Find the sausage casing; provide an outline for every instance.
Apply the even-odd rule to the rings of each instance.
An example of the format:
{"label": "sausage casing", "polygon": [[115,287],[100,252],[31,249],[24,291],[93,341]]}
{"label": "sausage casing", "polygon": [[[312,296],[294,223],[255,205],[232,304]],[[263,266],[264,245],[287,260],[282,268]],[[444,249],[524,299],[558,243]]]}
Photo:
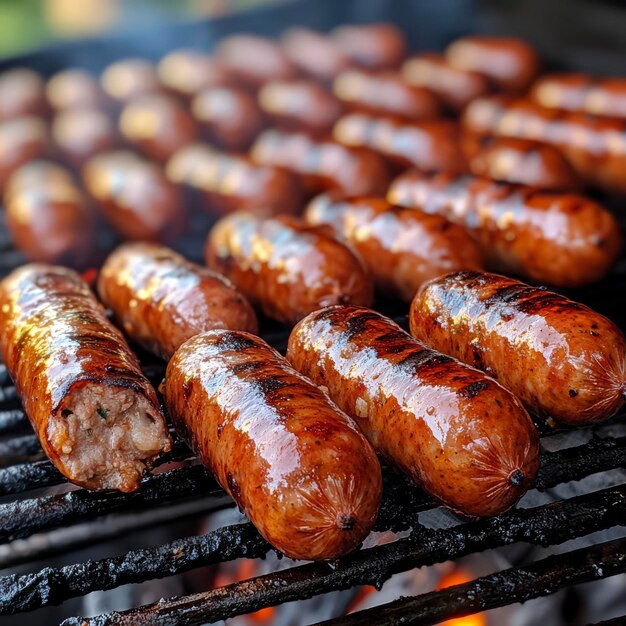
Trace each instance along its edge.
{"label": "sausage casing", "polygon": [[126,58],[111,64],[105,69],[100,78],[100,83],[106,95],[118,102],[124,103],[140,96],[164,92],[164,87],[159,80],[155,66],[149,60],[138,58]]}
{"label": "sausage casing", "polygon": [[332,227],[337,236],[351,244],[359,253],[373,277],[377,288],[381,292],[410,301],[421,284],[434,277],[459,269],[481,269],[482,257],[477,245],[463,228],[438,215],[428,214],[415,209],[393,206],[383,199],[370,197],[346,198],[337,193],[320,195],[309,204],[303,217],[307,223],[313,225],[327,224]]}
{"label": "sausage casing", "polygon": [[165,403],[177,429],[262,534],[272,545],[291,558],[314,560],[335,558],[358,546],[372,528],[381,498],[381,471],[376,455],[353,421],[332,404],[325,394],[293,369],[283,357],[259,338],[244,332],[211,331],[191,338],[177,351],[168,365],[164,387]]}
{"label": "sausage casing", "polygon": [[485,371],[514,393],[534,412],[572,426],[581,426],[608,418],[623,405],[626,386],[626,345],[623,334],[610,320],[582,305],[557,294],[502,276],[475,272],[458,272],[436,279],[421,287],[411,306],[410,322],[412,334],[425,343]]}
{"label": "sausage casing", "polygon": [[530,187],[494,182],[469,176],[456,177],[446,174],[426,176],[415,171],[405,173],[396,179],[389,189],[388,200],[393,203],[418,208],[426,212],[439,214],[467,228],[480,245],[486,256],[488,266],[495,269],[526,276],[538,281],[565,287],[581,286],[599,280],[609,271],[619,255],[622,245],[618,223],[610,212],[592,200],[583,196],[546,192]]}
{"label": "sausage casing", "polygon": [[404,34],[400,29],[391,24],[383,22],[363,25],[346,25],[337,27],[330,32],[331,37],[343,52],[359,66],[377,70],[392,69],[397,67],[406,56],[407,46]]}
{"label": "sausage casing", "polygon": [[33,264],[18,268],[0,283],[0,321],[3,331],[0,335],[3,359],[12,378],[27,415],[46,453],[60,472],[73,482],[91,489],[116,489],[126,492],[135,490],[145,469],[160,453],[170,450],[170,440],[154,389],[142,374],[137,360],[120,333],[107,319],[104,311],[87,286],[74,271],[61,267]]}
{"label": "sausage casing", "polygon": [[45,95],[45,84],[41,76],[36,72],[27,68],[16,68],[0,74],[0,122],[21,117],[36,116],[34,117],[45,116],[47,112],[47,105]]}
{"label": "sausage casing", "polygon": [[98,280],[98,294],[107,307],[112,310],[117,322],[127,335],[144,347],[165,359],[169,359],[182,343],[194,335],[213,329],[245,330],[255,334],[258,329],[255,314],[251,306],[229,281],[207,268],[191,263],[169,248],[155,244],[143,243],[128,243],[120,246],[108,257],[100,272]]}
{"label": "sausage casing", "polygon": [[72,68],[57,73],[50,78],[46,85],[46,96],[51,108],[61,111],[87,109],[91,110],[100,108],[108,102],[96,77],[82,69]]}
{"label": "sausage casing", "polygon": [[207,240],[205,254],[207,265],[227,277],[255,304],[267,315],[283,323],[294,323],[310,312],[329,305],[341,303],[370,304],[373,296],[372,282],[361,261],[352,251],[330,235],[325,227],[309,227],[289,215],[263,219],[248,213],[237,213],[221,219],[212,229]]}
{"label": "sausage casing", "polygon": [[406,473],[425,490],[451,508],[471,516],[495,515],[511,507],[532,484],[538,468],[539,445],[537,432],[528,414],[513,395],[485,374],[423,346],[390,320],[378,313],[361,307],[337,306],[310,314],[296,326],[290,335],[287,356],[294,367],[317,384],[325,386],[338,406],[355,419],[375,449]]}

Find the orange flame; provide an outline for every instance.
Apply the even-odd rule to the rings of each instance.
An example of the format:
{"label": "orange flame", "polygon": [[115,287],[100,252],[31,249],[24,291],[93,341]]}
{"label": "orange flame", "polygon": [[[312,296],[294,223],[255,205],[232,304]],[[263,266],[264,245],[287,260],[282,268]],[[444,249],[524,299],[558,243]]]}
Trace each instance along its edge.
{"label": "orange flame", "polygon": [[[457,585],[463,584],[472,580],[475,577],[467,571],[457,567],[449,573],[442,576],[437,587],[438,590]],[[475,614],[452,619],[441,622],[439,626],[488,626],[487,617],[482,613]]]}

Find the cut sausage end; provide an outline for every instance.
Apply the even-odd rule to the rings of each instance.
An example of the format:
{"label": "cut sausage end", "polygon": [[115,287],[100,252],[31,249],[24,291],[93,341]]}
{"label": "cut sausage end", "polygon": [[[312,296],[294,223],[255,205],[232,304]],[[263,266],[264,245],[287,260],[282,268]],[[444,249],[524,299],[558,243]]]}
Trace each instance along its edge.
{"label": "cut sausage end", "polygon": [[513,486],[518,487],[523,484],[525,479],[525,475],[523,471],[518,469],[511,473],[508,477],[508,482]]}
{"label": "cut sausage end", "polygon": [[336,523],[338,529],[345,531],[352,531],[356,523],[355,517],[351,515],[341,514],[337,516]]}

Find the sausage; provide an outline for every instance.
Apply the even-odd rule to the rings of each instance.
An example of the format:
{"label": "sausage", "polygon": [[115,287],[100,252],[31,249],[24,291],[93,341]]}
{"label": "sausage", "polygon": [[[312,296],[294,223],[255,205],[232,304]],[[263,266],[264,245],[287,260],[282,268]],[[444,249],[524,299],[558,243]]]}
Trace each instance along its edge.
{"label": "sausage", "polygon": [[9,176],[20,166],[32,160],[49,156],[51,151],[50,139],[46,123],[42,118],[29,116],[11,119],[0,123],[0,189],[4,186]]}
{"label": "sausage", "polygon": [[390,179],[388,168],[381,157],[367,148],[347,147],[330,140],[316,139],[304,133],[291,133],[275,130],[267,130],[260,135],[251,150],[251,156],[257,162],[265,165],[283,167],[299,175],[304,187],[309,193],[314,194],[331,189],[338,189],[347,194],[356,195],[381,195],[385,193]]}
{"label": "sausage", "polygon": [[508,391],[483,373],[424,346],[383,315],[361,307],[335,306],[310,314],[294,328],[289,338],[287,357],[294,367],[318,385],[324,385],[337,405],[355,420],[376,450],[435,498],[462,514],[479,517],[499,514],[514,505],[532,484],[538,469],[539,443],[536,429],[520,402]]}
{"label": "sausage", "polygon": [[135,491],[144,472],[160,454],[169,450],[171,446],[166,424],[154,390],[142,373],[138,361],[117,329],[109,322],[103,309],[79,275],[68,268],[31,263],[19,268],[0,282],[0,343],[4,362],[22,401],[26,413],[47,455],[59,471],[72,482],[90,489],[114,489],[124,492]]}
{"label": "sausage", "polygon": [[381,118],[358,113],[344,115],[336,124],[333,131],[334,139],[348,146],[367,147],[381,154],[399,168],[416,167],[424,171],[444,171],[457,172],[464,171],[466,165],[458,139],[458,126],[451,120],[430,120],[418,122],[408,122],[389,117]]}
{"label": "sausage", "polygon": [[398,73],[392,72],[371,73],[356,69],[352,69],[341,73],[335,80],[333,84],[333,90],[338,99],[352,110],[359,111],[372,115],[385,116],[389,115],[398,117],[408,121],[437,118],[441,112],[437,98],[426,88],[408,85]]}
{"label": "sausage", "polygon": [[96,77],[82,69],[72,68],[57,73],[50,78],[46,85],[46,95],[48,102],[52,108],[59,111],[85,109],[97,109],[107,104],[106,98]]}
{"label": "sausage", "polygon": [[475,71],[485,76],[503,91],[520,94],[526,91],[539,72],[539,59],[533,47],[523,40],[513,37],[469,36],[458,39],[448,46],[445,51],[445,58],[451,66],[464,71]]}
{"label": "sausage", "polygon": [[489,178],[500,181],[538,187],[545,190],[575,191],[581,189],[581,181],[569,163],[557,148],[531,140],[503,137],[475,137],[468,134],[464,139],[463,143],[468,162],[469,171],[476,176]]}
{"label": "sausage", "polygon": [[213,329],[242,330],[257,334],[258,328],[255,313],[250,305],[231,283],[222,276],[188,261],[172,250],[158,244],[142,243],[125,243],[114,250],[103,265],[98,278],[98,294],[106,306],[111,309],[118,324],[131,339],[164,359],[169,359],[186,340],[195,335]]}
{"label": "sausage", "polygon": [[295,213],[300,209],[302,202],[302,194],[300,184],[293,174],[278,168],[255,164],[249,158],[217,151],[205,144],[193,144],[178,151],[167,164],[166,173],[169,179],[175,183],[186,185],[198,195],[198,200],[210,214],[223,214],[242,209],[265,215],[280,213]]}
{"label": "sausage", "polygon": [[351,419],[338,409],[323,392],[294,370],[281,355],[259,338],[244,332],[215,330],[193,337],[179,349],[168,364],[164,386],[165,403],[177,430],[267,541],[290,558],[309,560],[334,559],[356,548],[371,531],[380,504],[382,480],[380,466],[373,450]]}
{"label": "sausage", "polygon": [[48,112],[45,94],[45,84],[43,78],[35,71],[25,68],[16,68],[0,74],[0,123],[15,118],[34,116],[45,116]]}
{"label": "sausage", "polygon": [[181,49],[171,52],[162,58],[157,67],[157,75],[163,85],[171,91],[189,100],[202,91],[211,87],[225,86],[231,83],[233,78],[216,60],[201,52]]}
{"label": "sausage", "polygon": [[152,94],[137,98],[127,103],[122,110],[119,120],[119,128],[122,136],[132,145],[137,148],[150,158],[160,162],[166,161],[178,150],[184,146],[193,142],[197,138],[198,130],[194,119],[185,107],[172,97],[165,94]]}
{"label": "sausage", "polygon": [[263,116],[254,97],[242,88],[224,86],[226,87],[212,87],[198,93],[192,100],[191,109],[196,120],[211,141],[218,143],[226,149],[239,150],[247,149],[261,130],[264,124]]}
{"label": "sausage", "polygon": [[6,225],[15,246],[22,251],[28,260],[49,263],[61,263],[72,266],[84,266],[93,248],[92,216],[85,197],[66,170],[58,165],[47,161],[32,161],[15,171],[7,182],[4,198],[6,213]]}
{"label": "sausage", "polygon": [[259,105],[266,115],[276,124],[288,129],[308,131],[323,134],[330,131],[343,112],[343,108],[341,104],[333,94],[312,80],[274,81],[263,86],[260,90],[258,96]]}
{"label": "sausage", "polygon": [[239,212],[221,219],[212,229],[206,242],[205,257],[208,266],[226,276],[266,315],[283,323],[294,323],[310,312],[331,304],[346,303],[370,305],[373,297],[373,285],[360,259],[347,247],[331,236],[325,227],[310,227],[290,216],[262,219],[248,213]]}
{"label": "sausage", "polygon": [[391,24],[385,23],[375,23],[366,25],[348,25],[337,27],[331,31],[330,35],[342,51],[358,65],[367,68],[379,70],[396,68],[403,60],[407,52],[407,46],[404,34],[400,29]]}
{"label": "sausage", "polygon": [[426,89],[434,94],[446,107],[455,112],[461,111],[467,104],[476,98],[486,95],[492,90],[488,80],[483,75],[473,72],[460,70],[449,65],[442,55],[434,53],[421,53],[410,58],[402,65],[401,72],[404,79],[409,85]]}
{"label": "sausage", "polygon": [[76,169],[80,170],[85,163],[94,156],[100,153],[109,151],[119,147],[120,139],[115,125],[105,112],[95,109],[83,109],[79,110],[68,110],[57,114],[52,121],[51,130],[52,141],[60,154]]}
{"label": "sausage", "polygon": [[289,28],[281,38],[282,47],[289,60],[303,73],[324,83],[329,83],[341,72],[353,66],[354,62],[341,49],[336,41],[329,36],[307,28]]}
{"label": "sausage", "polygon": [[532,100],[544,107],[611,117],[626,118],[626,79],[621,77],[597,77],[585,74],[571,73],[548,74],[538,79],[533,85],[529,95]]}
{"label": "sausage", "polygon": [[482,257],[477,245],[464,229],[440,216],[428,214],[418,210],[393,206],[384,199],[369,197],[347,198],[336,192],[317,196],[307,207],[304,218],[308,225],[329,225],[338,237],[353,246],[362,258],[374,280],[377,289],[382,293],[410,301],[421,284],[434,277],[459,269],[481,269]]}
{"label": "sausage", "polygon": [[237,80],[253,88],[259,87],[266,82],[291,79],[297,75],[297,71],[279,44],[267,38],[251,35],[241,34],[227,37],[219,43],[215,51],[215,55],[219,63]]}
{"label": "sausage", "polygon": [[410,317],[411,334],[435,349],[444,352],[485,371],[514,393],[532,411],[570,426],[582,426],[609,418],[624,404],[626,385],[626,344],[623,334],[610,320],[581,304],[572,301],[561,295],[502,276],[469,271],[453,273],[433,280],[422,287],[412,303]]}
{"label": "sausage", "polygon": [[443,174],[428,177],[414,171],[400,176],[392,183],[387,198],[392,203],[419,208],[425,212],[439,214],[467,228],[478,243],[486,256],[488,267],[498,270],[525,276],[537,281],[561,287],[577,287],[592,283],[607,274],[619,255],[622,247],[619,225],[612,214],[594,201],[583,196],[542,191],[535,188],[496,182],[472,177]]}
{"label": "sausage", "polygon": [[83,170],[83,180],[84,186],[97,203],[107,221],[126,239],[136,240],[167,241],[173,240],[181,234],[186,224],[186,217],[180,191],[174,184],[168,181],[160,167],[127,151],[115,151],[97,155],[87,162]]}
{"label": "sausage", "polygon": [[626,177],[622,174],[626,169],[626,120],[616,118],[598,117],[544,108],[529,101],[518,100],[502,97],[494,97],[474,101],[467,108],[463,117],[463,125],[466,130],[481,135],[495,135],[534,140],[557,147],[583,180],[589,184],[611,192],[626,194]]}
{"label": "sausage", "polygon": [[164,88],[159,80],[155,66],[149,60],[138,58],[126,58],[109,65],[102,74],[100,80],[102,88],[107,95],[114,100],[123,103],[140,96],[162,92]]}

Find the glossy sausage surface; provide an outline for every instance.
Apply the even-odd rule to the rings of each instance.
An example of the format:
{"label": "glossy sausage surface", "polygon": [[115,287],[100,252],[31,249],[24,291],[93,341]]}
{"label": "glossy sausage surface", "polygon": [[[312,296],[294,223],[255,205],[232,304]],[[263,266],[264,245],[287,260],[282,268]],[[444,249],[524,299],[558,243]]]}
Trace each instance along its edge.
{"label": "glossy sausage surface", "polygon": [[149,60],[138,58],[126,58],[111,64],[105,69],[100,78],[101,85],[105,93],[111,98],[119,102],[125,102],[140,96],[162,92],[164,88],[159,80],[155,66]]}
{"label": "glossy sausage surface", "polygon": [[620,253],[622,246],[619,224],[613,215],[599,204],[583,196],[546,192],[530,187],[495,182],[470,176],[455,177],[447,174],[427,176],[413,170],[398,177],[391,186],[388,195],[390,202],[441,215],[467,228],[480,245],[487,258],[487,265],[494,269],[526,276],[535,280],[562,287],[575,287],[591,283],[600,279],[610,270]]}
{"label": "glossy sausage surface", "polygon": [[449,354],[485,371],[514,393],[533,411],[572,426],[580,426],[608,418],[623,405],[626,386],[626,344],[622,332],[608,319],[585,306],[557,294],[498,275],[473,272],[460,272],[433,280],[422,287],[412,303],[410,321],[412,334],[433,348]]}
{"label": "glossy sausage surface", "polygon": [[373,294],[372,282],[361,261],[352,251],[330,235],[328,230],[322,227],[311,227],[290,216],[262,219],[248,213],[236,213],[219,221],[210,232],[205,251],[207,265],[227,277],[255,304],[268,316],[284,323],[294,323],[312,311],[332,304],[347,303],[370,305]]}
{"label": "glossy sausage surface", "polygon": [[46,96],[51,108],[58,110],[97,109],[107,104],[106,98],[96,77],[86,71],[74,68],[61,71],[52,76],[46,84]]}
{"label": "glossy sausage surface", "polygon": [[0,122],[15,118],[31,116],[44,116],[47,112],[47,105],[45,95],[45,84],[42,77],[35,71],[25,68],[16,68],[0,74]]}
{"label": "glossy sausage surface", "polygon": [[337,306],[312,313],[298,324],[290,335],[287,356],[293,366],[319,385],[324,385],[337,405],[355,419],[376,450],[382,454],[430,494],[455,510],[470,516],[485,516],[498,514],[512,506],[532,484],[538,469],[539,445],[537,432],[528,414],[512,394],[481,372],[425,347],[389,319],[376,312],[361,307]]}
{"label": "glossy sausage surface", "polygon": [[347,25],[337,27],[331,31],[330,35],[344,53],[360,66],[372,69],[392,69],[397,67],[406,56],[407,46],[404,34],[400,29],[389,23],[375,23],[364,25]]}
{"label": "glossy sausage surface", "polygon": [[115,489],[126,492],[136,490],[146,467],[161,453],[169,450],[171,444],[164,419],[154,390],[142,373],[138,361],[119,332],[108,320],[104,310],[78,275],[67,268],[35,264],[18,268],[0,283],[0,321],[3,331],[0,335],[3,359],[12,378],[27,415],[47,455],[61,473],[73,482],[91,489]]}
{"label": "glossy sausage surface", "polygon": [[410,301],[420,286],[429,279],[459,269],[479,269],[482,265],[482,256],[477,245],[464,229],[440,216],[428,214],[415,209],[394,206],[381,198],[365,197],[347,198],[336,192],[317,196],[307,207],[304,218],[307,223],[313,225],[327,224],[332,227],[337,236],[351,244],[358,252],[374,278],[377,289],[381,292]]}
{"label": "glossy sausage surface", "polygon": [[193,336],[209,330],[218,329],[242,330],[256,333],[258,329],[255,315],[251,306],[229,281],[208,269],[190,262],[169,248],[157,244],[141,243],[128,243],[120,246],[108,257],[99,274],[98,291],[100,298],[113,313],[119,325],[127,335],[143,347],[168,360],[183,342]]}
{"label": "glossy sausage surface", "polygon": [[260,532],[273,546],[291,558],[310,560],[333,559],[356,548],[372,528],[381,498],[381,470],[374,452],[353,421],[332,404],[325,394],[292,368],[283,357],[259,338],[247,333],[228,331],[210,331],[190,339],[176,353],[168,365],[164,387],[165,401],[176,428]]}

